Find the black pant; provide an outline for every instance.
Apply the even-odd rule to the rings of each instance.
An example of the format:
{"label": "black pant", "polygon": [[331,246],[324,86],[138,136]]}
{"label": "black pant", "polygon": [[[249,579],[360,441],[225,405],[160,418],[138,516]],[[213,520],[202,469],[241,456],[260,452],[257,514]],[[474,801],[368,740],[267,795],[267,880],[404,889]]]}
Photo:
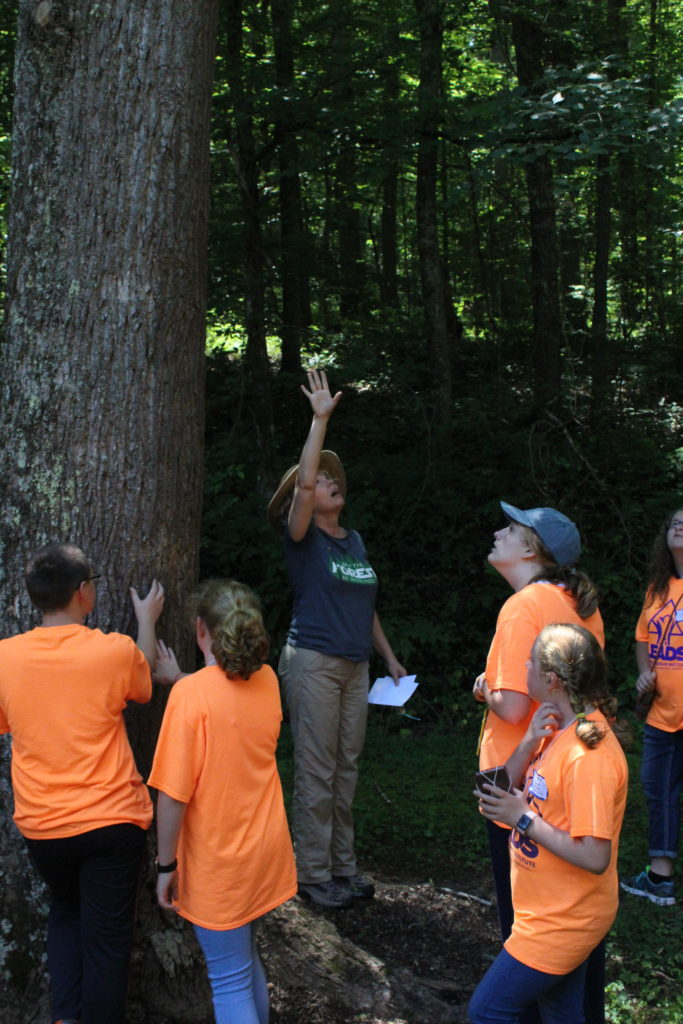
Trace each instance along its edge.
{"label": "black pant", "polygon": [[68,838],[40,840],[25,838],[34,865],[51,890],[47,940],[48,966],[50,975],[53,1019],[74,1018],[85,1024],[123,1024],[138,884],[146,835],[145,830],[134,824],[115,824]]}

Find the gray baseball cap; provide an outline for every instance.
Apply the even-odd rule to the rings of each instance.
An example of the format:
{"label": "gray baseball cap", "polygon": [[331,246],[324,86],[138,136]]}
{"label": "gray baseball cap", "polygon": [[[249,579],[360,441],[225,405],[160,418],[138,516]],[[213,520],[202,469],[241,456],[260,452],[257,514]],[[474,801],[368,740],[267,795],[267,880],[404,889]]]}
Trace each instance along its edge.
{"label": "gray baseball cap", "polygon": [[581,542],[579,532],[575,524],[566,516],[553,508],[545,507],[522,510],[501,501],[500,505],[507,518],[515,522],[533,529],[560,566],[570,566],[578,561],[581,551]]}

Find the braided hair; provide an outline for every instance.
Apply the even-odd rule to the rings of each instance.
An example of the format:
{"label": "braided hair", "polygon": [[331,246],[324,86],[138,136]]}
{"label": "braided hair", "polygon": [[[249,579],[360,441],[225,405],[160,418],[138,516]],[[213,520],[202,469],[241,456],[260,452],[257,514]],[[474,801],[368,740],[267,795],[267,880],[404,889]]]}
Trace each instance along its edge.
{"label": "braided hair", "polygon": [[190,616],[193,624],[197,617],[203,621],[211,637],[211,649],[217,663],[228,677],[238,676],[247,679],[262,666],[268,654],[270,642],[264,625],[259,601],[254,592],[244,584],[235,581],[222,579],[212,579],[202,582],[190,600]]}
{"label": "braided hair", "polygon": [[538,582],[542,581],[563,585],[574,599],[577,613],[581,619],[587,619],[598,609],[598,590],[587,575],[574,567],[559,565],[533,529],[520,524],[520,529],[528,547],[542,564],[542,570],[530,582]]}
{"label": "braided hair", "polygon": [[543,628],[535,641],[534,648],[542,672],[553,672],[562,681],[573,711],[577,715],[576,734],[591,750],[604,738],[606,731],[602,723],[589,721],[585,716],[585,704],[594,704],[611,724],[616,717],[616,700],[610,693],[608,688],[605,656],[596,638],[584,627],[572,624],[552,624]]}

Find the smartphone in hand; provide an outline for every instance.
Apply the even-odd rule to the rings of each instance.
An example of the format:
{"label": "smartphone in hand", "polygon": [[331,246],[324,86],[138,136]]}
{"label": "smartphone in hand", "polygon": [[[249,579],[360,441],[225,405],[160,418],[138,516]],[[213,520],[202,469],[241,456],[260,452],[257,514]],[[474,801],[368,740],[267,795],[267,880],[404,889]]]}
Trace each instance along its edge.
{"label": "smartphone in hand", "polygon": [[505,766],[501,765],[477,772],[475,776],[475,786],[480,793],[485,794],[481,787],[485,782],[510,792],[513,787],[509,775]]}

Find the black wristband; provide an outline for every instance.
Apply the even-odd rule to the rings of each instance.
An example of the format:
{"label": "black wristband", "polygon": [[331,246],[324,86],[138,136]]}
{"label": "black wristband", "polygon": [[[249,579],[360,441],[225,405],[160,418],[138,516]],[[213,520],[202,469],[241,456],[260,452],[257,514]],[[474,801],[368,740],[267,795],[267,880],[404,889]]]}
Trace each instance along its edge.
{"label": "black wristband", "polygon": [[156,864],[157,874],[165,873],[169,873],[173,872],[177,870],[178,863],[177,858],[173,858],[175,859],[169,864],[165,865],[160,864],[157,858]]}

